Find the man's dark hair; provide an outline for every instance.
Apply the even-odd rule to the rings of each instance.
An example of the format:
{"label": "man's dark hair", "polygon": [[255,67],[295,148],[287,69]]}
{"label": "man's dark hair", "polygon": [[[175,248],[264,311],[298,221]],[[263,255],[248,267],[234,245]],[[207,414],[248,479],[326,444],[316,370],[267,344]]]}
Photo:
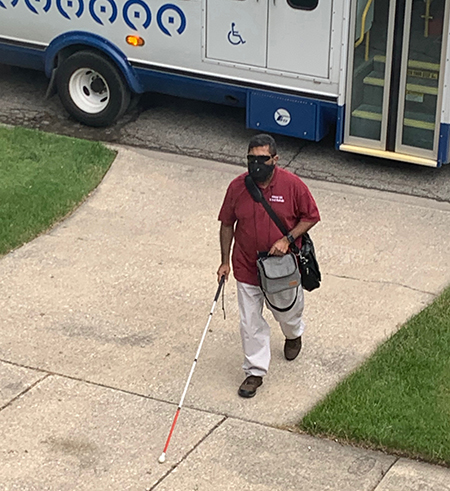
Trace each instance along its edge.
{"label": "man's dark hair", "polygon": [[262,147],[268,145],[270,153],[272,157],[277,155],[277,150],[276,143],[274,139],[271,135],[267,134],[258,134],[251,138],[248,147],[248,153],[252,149],[258,147]]}

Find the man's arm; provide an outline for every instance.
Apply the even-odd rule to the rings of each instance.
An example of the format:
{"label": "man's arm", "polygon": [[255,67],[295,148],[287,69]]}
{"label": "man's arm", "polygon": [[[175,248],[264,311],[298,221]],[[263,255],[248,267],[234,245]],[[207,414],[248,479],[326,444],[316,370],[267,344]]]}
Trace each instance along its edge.
{"label": "man's arm", "polygon": [[302,235],[307,232],[315,225],[319,222],[316,221],[312,222],[304,221],[300,221],[290,232],[290,234],[295,240]]}
{"label": "man's arm", "polygon": [[230,259],[231,247],[234,235],[234,225],[228,226],[222,222],[220,229],[220,236],[221,258],[221,264],[217,272],[219,282],[223,275],[226,281],[228,279],[231,268],[230,267]]}
{"label": "man's arm", "polygon": [[[286,236],[275,242],[269,252],[270,255],[283,255],[287,253],[289,248],[290,243]],[[313,227],[318,221],[314,222],[300,221],[289,233],[295,240]]]}

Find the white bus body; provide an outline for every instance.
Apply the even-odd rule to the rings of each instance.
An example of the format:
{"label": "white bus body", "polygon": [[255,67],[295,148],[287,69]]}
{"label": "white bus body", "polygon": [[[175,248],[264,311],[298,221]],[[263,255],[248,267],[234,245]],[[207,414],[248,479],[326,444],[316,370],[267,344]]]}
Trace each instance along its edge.
{"label": "white bus body", "polygon": [[152,91],[247,108],[247,127],[317,141],[331,131],[336,132],[336,147],[342,150],[438,167],[449,161],[450,101],[446,80],[450,78],[446,56],[449,40],[447,0],[82,0],[0,0],[0,63],[45,70],[68,112],[85,124],[100,126],[111,124],[127,110],[132,95]]}

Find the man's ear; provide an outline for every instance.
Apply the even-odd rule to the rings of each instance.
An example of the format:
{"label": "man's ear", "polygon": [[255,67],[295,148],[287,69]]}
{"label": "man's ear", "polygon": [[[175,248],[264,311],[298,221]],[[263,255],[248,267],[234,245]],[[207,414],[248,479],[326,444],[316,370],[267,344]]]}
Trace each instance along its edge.
{"label": "man's ear", "polygon": [[278,163],[279,157],[278,155],[275,155],[273,158],[274,165],[276,165]]}

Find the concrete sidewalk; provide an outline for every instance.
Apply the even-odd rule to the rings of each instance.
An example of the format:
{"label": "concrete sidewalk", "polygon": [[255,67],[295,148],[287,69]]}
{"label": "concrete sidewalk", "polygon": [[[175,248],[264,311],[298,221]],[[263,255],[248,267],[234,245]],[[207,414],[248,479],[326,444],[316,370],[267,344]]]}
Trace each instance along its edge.
{"label": "concrete sidewalk", "polygon": [[217,216],[227,185],[243,168],[184,157],[123,148],[99,188],[71,217],[51,231],[0,260],[0,490],[181,490],[365,490],[369,491],[450,490],[450,470],[324,441],[288,431],[305,413],[403,323],[432,300],[450,280],[450,261],[446,245],[450,226],[450,204],[307,180],[321,210],[322,222],[312,231],[324,276],[323,287],[306,296],[307,329],[300,359],[290,364],[282,356],[283,336],[273,320],[271,369],[255,399],[245,401],[236,395],[243,378],[235,284],[231,280],[225,288],[226,321],[219,302],[164,465],[157,464],[217,288],[215,272],[220,260]]}

